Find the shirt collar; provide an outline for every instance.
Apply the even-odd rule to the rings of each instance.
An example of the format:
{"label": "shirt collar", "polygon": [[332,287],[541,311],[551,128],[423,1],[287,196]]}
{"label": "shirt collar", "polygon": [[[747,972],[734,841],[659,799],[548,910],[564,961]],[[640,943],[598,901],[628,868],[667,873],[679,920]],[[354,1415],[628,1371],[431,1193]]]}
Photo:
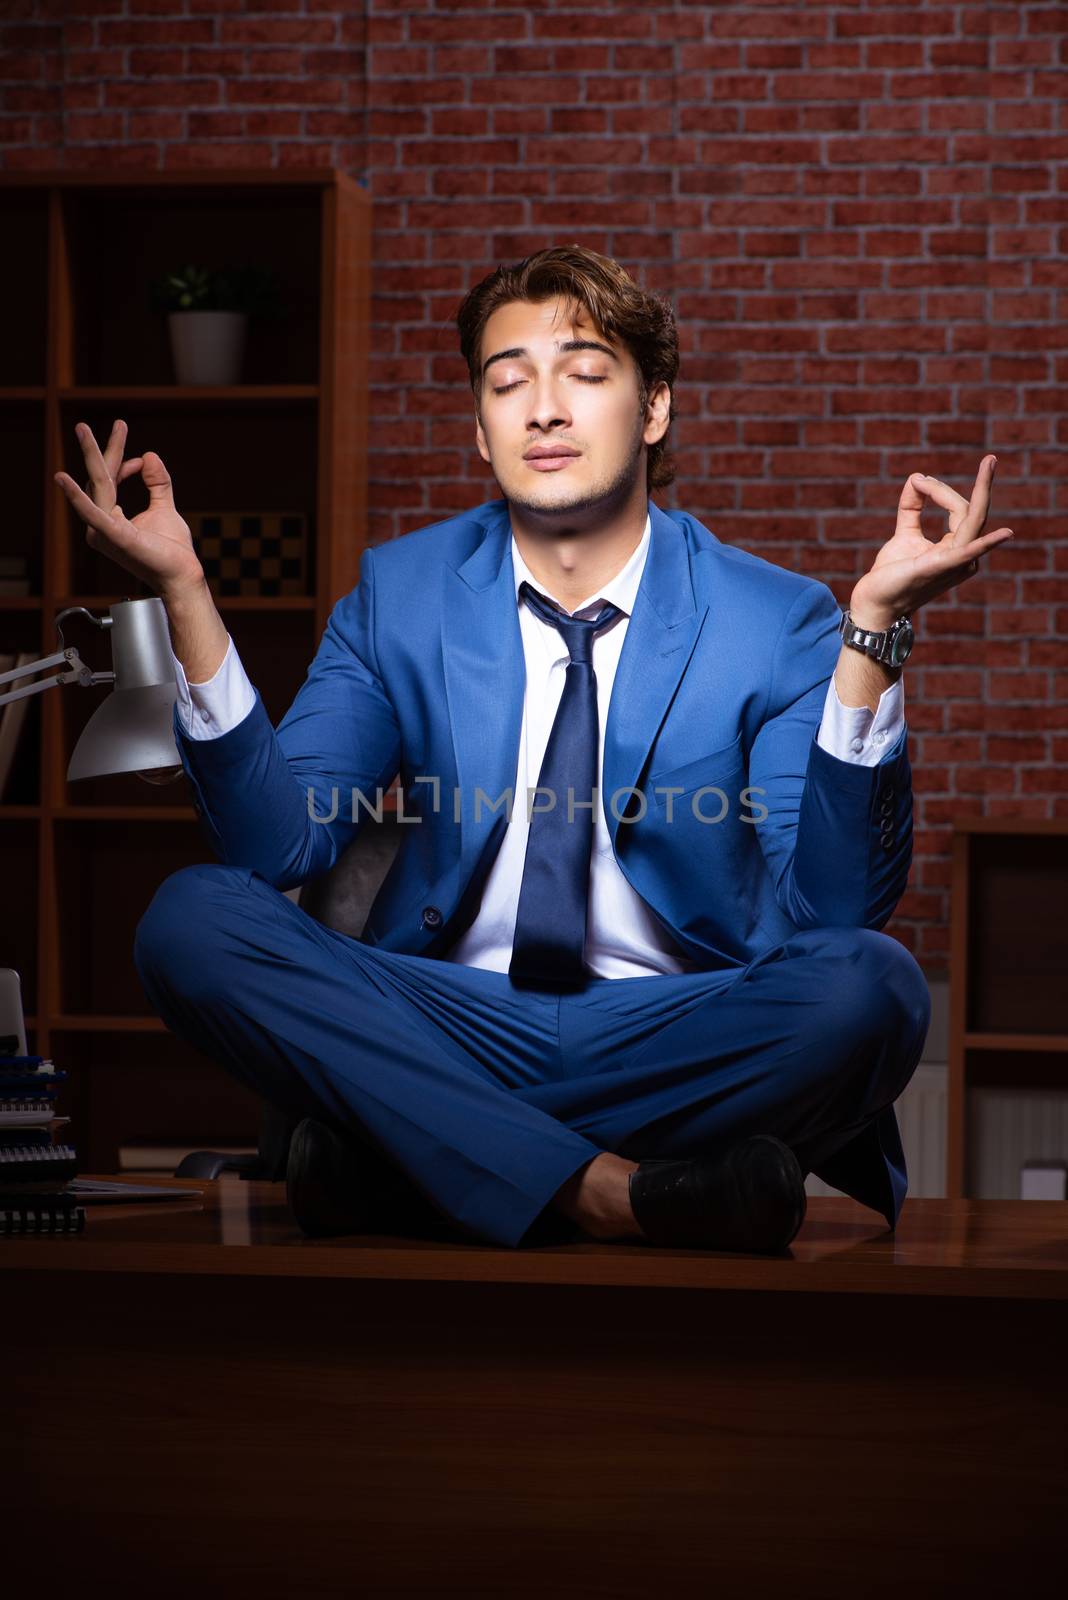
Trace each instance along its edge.
{"label": "shirt collar", "polygon": [[[647,555],[651,536],[651,517],[648,511],[641,540],[622,569],[584,602],[571,611],[570,615],[580,615],[596,604],[599,610],[601,604],[606,602],[616,606],[629,617],[632,611]],[[513,532],[511,542],[515,592],[517,604],[522,604],[519,595],[520,586],[524,580],[541,593],[546,593],[543,585],[533,576],[522,557]]]}

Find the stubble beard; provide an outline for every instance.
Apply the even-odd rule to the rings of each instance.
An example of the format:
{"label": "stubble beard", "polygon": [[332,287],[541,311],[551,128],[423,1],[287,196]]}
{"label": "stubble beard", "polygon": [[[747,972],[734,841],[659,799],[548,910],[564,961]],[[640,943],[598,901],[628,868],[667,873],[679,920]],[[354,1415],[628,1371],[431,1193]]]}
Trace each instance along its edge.
{"label": "stubble beard", "polygon": [[506,493],[505,498],[510,505],[531,517],[581,517],[584,513],[597,509],[603,510],[614,502],[623,505],[630,498],[642,464],[640,445],[644,421],[643,415],[636,429],[631,451],[611,480],[606,483],[594,484],[583,490],[579,490],[570,498],[548,503],[538,499],[528,498],[522,491]]}

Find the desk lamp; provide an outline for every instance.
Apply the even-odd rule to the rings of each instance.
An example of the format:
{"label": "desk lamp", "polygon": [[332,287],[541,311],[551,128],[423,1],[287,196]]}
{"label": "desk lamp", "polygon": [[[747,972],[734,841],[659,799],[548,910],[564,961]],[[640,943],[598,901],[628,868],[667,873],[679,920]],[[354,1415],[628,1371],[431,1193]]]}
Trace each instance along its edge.
{"label": "desk lamp", "polygon": [[[0,674],[0,685],[52,667],[64,666],[66,670],[0,695],[0,705],[43,691],[55,685],[76,682],[86,687],[101,683],[113,683],[113,691],[94,712],[77,742],[67,770],[68,781],[132,772],[153,785],[174,781],[184,773],[173,735],[172,717],[177,691],[165,607],[158,597],[116,601],[106,615],[97,616],[81,605],[64,608],[55,619],[61,649],[56,653]],[[82,613],[99,628],[111,630],[113,671],[93,672],[81,659],[75,647],[63,647],[62,621],[73,613]]]}

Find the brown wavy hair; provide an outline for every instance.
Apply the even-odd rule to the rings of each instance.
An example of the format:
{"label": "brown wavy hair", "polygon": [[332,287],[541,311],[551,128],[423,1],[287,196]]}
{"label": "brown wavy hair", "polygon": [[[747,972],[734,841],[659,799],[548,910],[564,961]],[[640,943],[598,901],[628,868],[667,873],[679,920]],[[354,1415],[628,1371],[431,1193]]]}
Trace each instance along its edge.
{"label": "brown wavy hair", "polygon": [[666,382],[671,392],[668,429],[660,440],[647,447],[647,490],[664,488],[675,480],[675,464],[666,442],[675,413],[674,387],[679,365],[678,337],[674,311],[667,298],[644,291],[616,261],[584,246],[574,244],[545,248],[516,263],[500,266],[469,290],[456,313],[461,352],[467,362],[477,415],[481,421],[481,338],[489,318],[501,306],[516,301],[538,303],[562,295],[573,315],[581,308],[600,333],[625,345],[639,369],[640,408],[644,412],[649,393],[661,382]]}

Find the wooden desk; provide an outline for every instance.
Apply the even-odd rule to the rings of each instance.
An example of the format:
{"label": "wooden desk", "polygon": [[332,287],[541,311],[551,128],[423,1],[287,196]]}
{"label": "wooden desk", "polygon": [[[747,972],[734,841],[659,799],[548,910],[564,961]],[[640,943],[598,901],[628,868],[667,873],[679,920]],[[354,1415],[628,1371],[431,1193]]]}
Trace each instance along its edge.
{"label": "wooden desk", "polygon": [[907,1200],[896,1235],[873,1213],[845,1198],[810,1199],[805,1226],[786,1257],[768,1258],[596,1243],[525,1250],[383,1238],[314,1241],[300,1235],[286,1209],[282,1184],[196,1180],[204,1201],[90,1208],[82,1236],[0,1241],[4,1349],[13,1444],[6,1453],[8,1551],[48,1582],[39,1595],[103,1585],[111,1596],[654,1596],[687,1593],[811,1598],[996,1595],[1064,1553],[1068,1203]]}

